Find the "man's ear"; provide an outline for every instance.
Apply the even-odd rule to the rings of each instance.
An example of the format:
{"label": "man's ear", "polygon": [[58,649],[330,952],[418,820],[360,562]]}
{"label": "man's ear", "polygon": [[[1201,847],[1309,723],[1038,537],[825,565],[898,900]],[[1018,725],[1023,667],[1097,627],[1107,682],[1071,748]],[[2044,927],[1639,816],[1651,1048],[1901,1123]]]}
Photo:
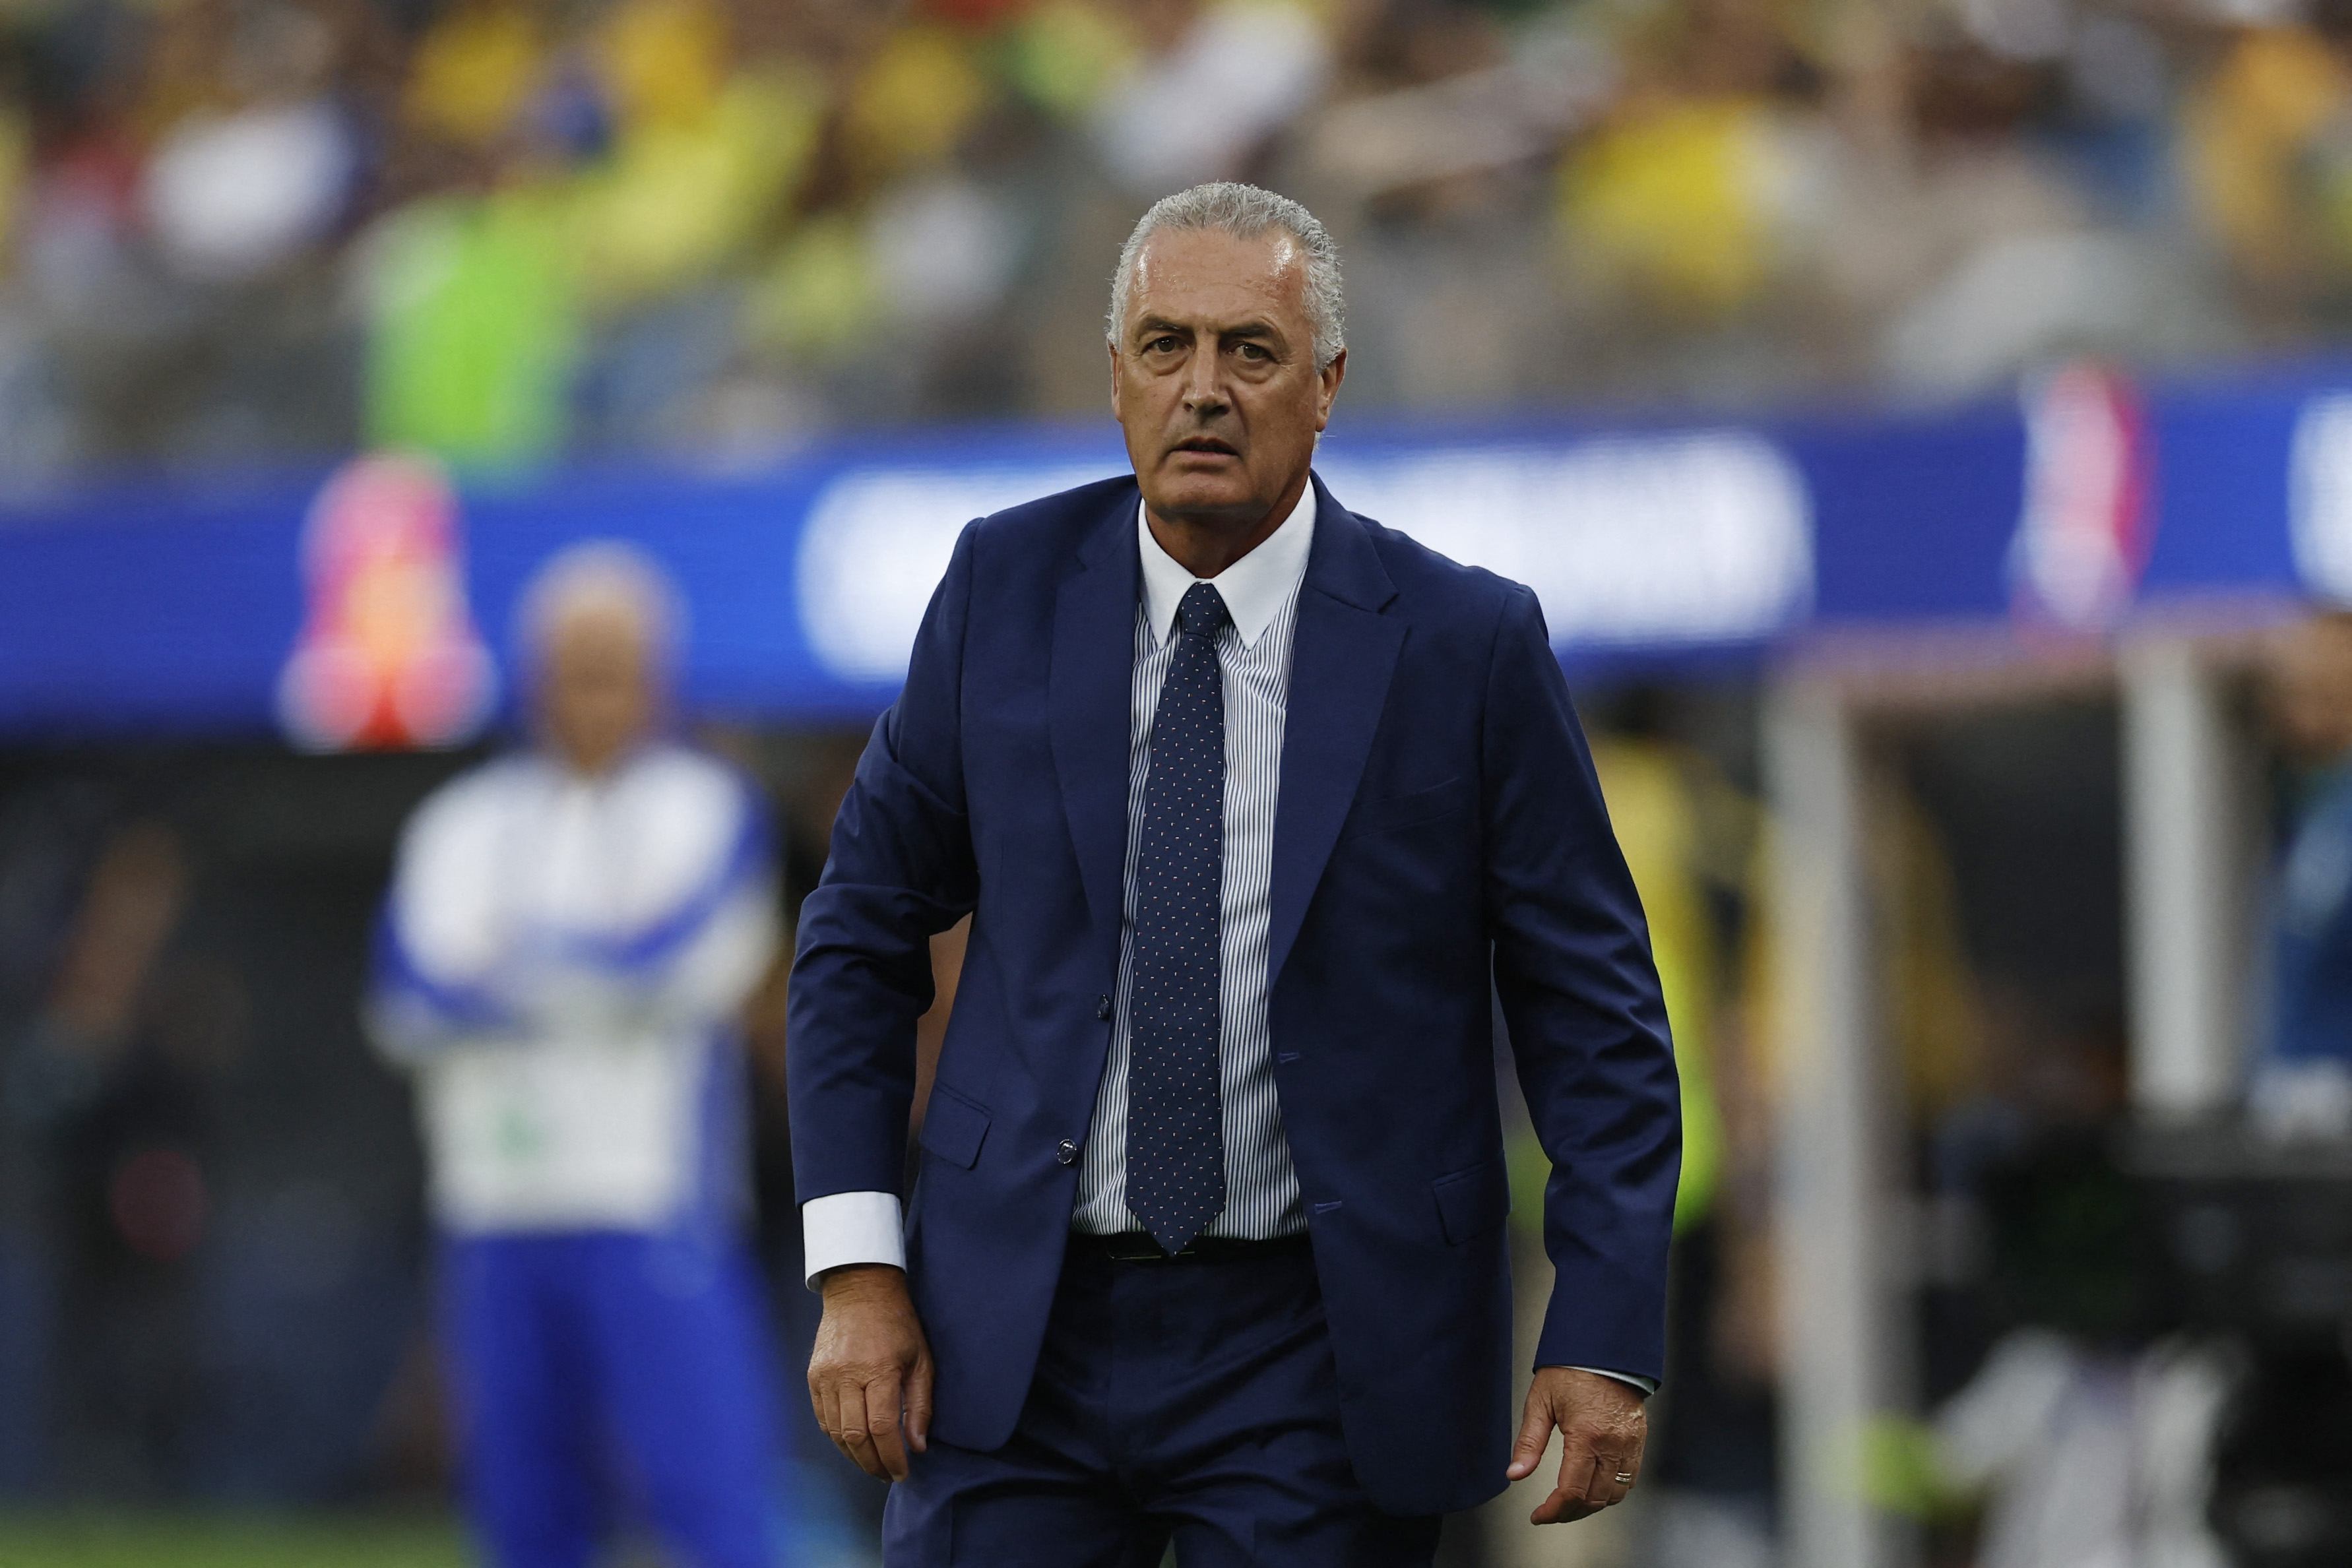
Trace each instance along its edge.
{"label": "man's ear", "polygon": [[1120,407],[1122,389],[1121,361],[1116,342],[1107,338],[1105,344],[1109,361],[1110,378],[1110,409],[1115,422],[1124,423]]}
{"label": "man's ear", "polygon": [[1318,406],[1316,426],[1318,434],[1321,433],[1327,424],[1346,370],[1347,350],[1343,348],[1333,358],[1330,363],[1318,371]]}

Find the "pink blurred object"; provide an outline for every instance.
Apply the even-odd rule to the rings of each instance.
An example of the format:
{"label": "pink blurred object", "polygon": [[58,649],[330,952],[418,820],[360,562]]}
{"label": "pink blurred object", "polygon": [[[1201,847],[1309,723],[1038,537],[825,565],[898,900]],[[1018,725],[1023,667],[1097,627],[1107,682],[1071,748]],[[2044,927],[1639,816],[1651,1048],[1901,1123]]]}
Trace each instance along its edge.
{"label": "pink blurred object", "polygon": [[2021,620],[2073,632],[2096,632],[2112,625],[2132,601],[2147,561],[2153,532],[2149,496],[2150,448],[2137,392],[2123,376],[2096,363],[2075,361],[2028,383],[2024,400],[2027,455],[2023,503],[2009,560],[2015,610]]}
{"label": "pink blurred object", "polygon": [[309,604],[306,624],[280,675],[278,702],[281,723],[297,744],[321,751],[458,745],[478,733],[489,714],[496,689],[496,668],[471,620],[465,590],[459,511],[448,477],[432,459],[412,455],[373,455],[354,459],[332,476],[313,505],[302,544]]}

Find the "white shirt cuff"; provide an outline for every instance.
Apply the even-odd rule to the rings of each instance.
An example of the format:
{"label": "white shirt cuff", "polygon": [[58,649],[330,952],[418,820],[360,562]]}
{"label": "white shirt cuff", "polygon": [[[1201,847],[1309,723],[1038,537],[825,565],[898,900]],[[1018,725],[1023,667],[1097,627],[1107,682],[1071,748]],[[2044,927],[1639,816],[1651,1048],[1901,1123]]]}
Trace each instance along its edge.
{"label": "white shirt cuff", "polygon": [[1624,1374],[1602,1368],[1579,1366],[1569,1369],[1586,1372],[1603,1376],[1632,1385],[1643,1394],[1645,1397],[1655,1393],[1659,1385],[1656,1380],[1636,1375]]}
{"label": "white shirt cuff", "polygon": [[817,1289],[819,1276],[831,1269],[856,1264],[884,1264],[903,1269],[905,1265],[902,1205],[896,1194],[856,1190],[812,1199],[802,1206],[804,1248],[804,1281],[811,1290]]}

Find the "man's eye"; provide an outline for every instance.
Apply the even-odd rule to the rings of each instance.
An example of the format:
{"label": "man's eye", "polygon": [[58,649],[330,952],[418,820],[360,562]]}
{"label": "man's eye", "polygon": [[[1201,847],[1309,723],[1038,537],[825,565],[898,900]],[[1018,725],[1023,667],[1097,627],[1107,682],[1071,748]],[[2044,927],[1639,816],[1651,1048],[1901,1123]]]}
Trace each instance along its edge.
{"label": "man's eye", "polygon": [[1258,361],[1267,361],[1272,357],[1267,350],[1262,345],[1253,342],[1244,342],[1239,346],[1239,353],[1244,360]]}
{"label": "man's eye", "polygon": [[1171,336],[1164,335],[1149,341],[1144,346],[1144,352],[1149,353],[1173,352],[1178,347],[1178,340]]}

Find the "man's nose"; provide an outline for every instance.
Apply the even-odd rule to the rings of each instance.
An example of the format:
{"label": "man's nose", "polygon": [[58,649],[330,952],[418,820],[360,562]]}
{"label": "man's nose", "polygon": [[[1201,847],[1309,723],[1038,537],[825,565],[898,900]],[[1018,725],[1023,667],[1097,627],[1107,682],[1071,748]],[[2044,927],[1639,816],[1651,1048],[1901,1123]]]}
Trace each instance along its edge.
{"label": "man's nose", "polygon": [[1213,351],[1194,355],[1186,369],[1183,391],[1183,403],[1187,412],[1198,416],[1220,413],[1230,403],[1223,384],[1222,356]]}

